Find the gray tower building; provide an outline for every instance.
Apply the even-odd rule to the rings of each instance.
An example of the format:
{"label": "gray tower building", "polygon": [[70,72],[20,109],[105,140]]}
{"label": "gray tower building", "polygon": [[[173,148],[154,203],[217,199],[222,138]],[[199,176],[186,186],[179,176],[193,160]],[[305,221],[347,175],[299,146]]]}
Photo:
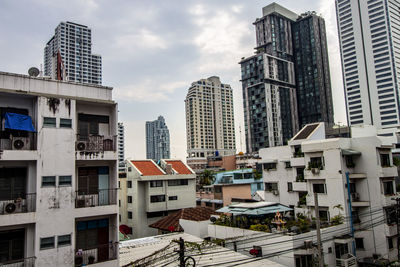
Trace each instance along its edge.
{"label": "gray tower building", "polygon": [[308,13],[301,16],[275,3],[273,3],[263,8],[263,17],[258,19],[254,23],[256,30],[256,55],[241,60],[243,99],[247,153],[256,153],[260,148],[284,145],[288,142],[303,124],[322,121],[333,124],[333,112],[324,21],[313,13]]}
{"label": "gray tower building", "polygon": [[170,137],[168,128],[163,117],[159,116],[157,120],[153,121],[146,121],[146,155],[147,159],[152,159],[156,162],[161,159],[170,159]]}
{"label": "gray tower building", "polygon": [[46,43],[44,51],[44,75],[54,78],[57,76],[56,71],[56,64],[57,54],[59,51],[64,65],[67,78],[70,81],[89,84],[102,84],[102,61],[101,56],[92,54],[92,44],[91,29],[86,26],[66,21],[68,22],[62,22],[56,27],[54,36]]}

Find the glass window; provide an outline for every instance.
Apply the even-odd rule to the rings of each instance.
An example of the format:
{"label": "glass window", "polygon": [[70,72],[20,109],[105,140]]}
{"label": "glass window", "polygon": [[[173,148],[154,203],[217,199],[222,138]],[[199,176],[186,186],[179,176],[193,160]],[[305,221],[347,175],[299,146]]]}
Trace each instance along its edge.
{"label": "glass window", "polygon": [[168,182],[168,186],[179,186],[188,185],[188,180],[186,179],[181,179],[177,180],[169,180]]}
{"label": "glass window", "polygon": [[65,119],[61,118],[60,121],[60,128],[72,128],[72,120],[70,119]]}
{"label": "glass window", "polygon": [[292,182],[289,182],[287,183],[288,187],[288,192],[292,192],[293,190],[293,186]]}
{"label": "glass window", "polygon": [[161,202],[165,202],[165,195],[152,195],[154,196],[150,196],[150,202],[153,203]]}
{"label": "glass window", "polygon": [[132,219],[132,212],[128,211],[128,219]]}
{"label": "glass window", "polygon": [[176,196],[169,196],[168,200],[171,200],[169,201],[174,200],[178,200],[178,197]]}
{"label": "glass window", "polygon": [[55,187],[56,185],[56,177],[54,176],[43,176],[42,179],[42,187]]}
{"label": "glass window", "polygon": [[322,183],[317,183],[319,184],[315,183],[317,184],[313,184],[313,192],[316,193],[322,193],[322,194],[326,193],[326,185]]}
{"label": "glass window", "polygon": [[127,201],[128,203],[132,203],[132,196],[127,196]]}
{"label": "glass window", "polygon": [[71,186],[72,182],[72,176],[59,176],[59,186]]}
{"label": "glass window", "polygon": [[390,167],[390,158],[389,154],[380,154],[381,162],[381,166],[384,167]]}
{"label": "glass window", "polygon": [[364,247],[363,238],[355,238],[356,248],[359,249],[364,249]]}
{"label": "glass window", "polygon": [[55,238],[53,237],[48,237],[46,238],[40,238],[40,250],[48,249],[53,248],[54,248],[55,244]]}
{"label": "glass window", "polygon": [[162,187],[163,185],[163,181],[150,181],[150,187]]}
{"label": "glass window", "polygon": [[71,235],[69,234],[70,235],[66,235],[58,236],[58,246],[63,246],[70,245],[71,243]]}
{"label": "glass window", "polygon": [[43,127],[48,127],[55,128],[56,126],[56,118],[48,117],[44,117],[43,122]]}
{"label": "glass window", "polygon": [[132,188],[132,181],[127,181],[127,186],[128,188]]}
{"label": "glass window", "polygon": [[278,190],[278,183],[265,183],[265,191],[272,192],[270,191]]}
{"label": "glass window", "polygon": [[387,181],[383,182],[383,187],[384,195],[392,195],[394,194],[394,190],[393,181]]}

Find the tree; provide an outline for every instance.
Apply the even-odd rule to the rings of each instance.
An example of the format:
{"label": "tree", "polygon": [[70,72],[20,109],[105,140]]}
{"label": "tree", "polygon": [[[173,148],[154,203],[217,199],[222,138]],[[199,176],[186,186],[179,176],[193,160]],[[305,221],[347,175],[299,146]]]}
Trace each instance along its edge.
{"label": "tree", "polygon": [[215,179],[213,171],[209,170],[206,169],[200,176],[200,179],[199,184],[202,186],[206,185],[210,185],[214,183]]}

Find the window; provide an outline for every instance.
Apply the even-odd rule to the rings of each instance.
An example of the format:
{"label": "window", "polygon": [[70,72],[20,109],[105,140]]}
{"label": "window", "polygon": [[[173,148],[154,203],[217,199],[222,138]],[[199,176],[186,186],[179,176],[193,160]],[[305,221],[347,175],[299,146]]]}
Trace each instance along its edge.
{"label": "window", "polygon": [[393,239],[392,237],[389,237],[387,238],[388,242],[388,247],[389,249],[393,249],[394,248],[394,244]]}
{"label": "window", "polygon": [[127,201],[128,203],[132,203],[132,196],[127,196]]}
{"label": "window", "polygon": [[106,219],[101,219],[85,221],[78,221],[76,224],[76,242],[75,247],[85,250],[91,248],[95,248],[104,243],[102,242],[108,242],[108,237],[103,234],[108,231],[109,227],[109,222],[108,218],[104,218]]}
{"label": "window", "polygon": [[316,193],[322,193],[322,194],[326,193],[326,185],[321,183],[316,184],[318,183],[314,184],[313,185],[313,192]]}
{"label": "window", "polygon": [[150,196],[150,202],[153,203],[161,202],[165,202],[165,195],[152,195],[154,196]]}
{"label": "window", "polygon": [[327,210],[319,210],[319,216],[321,221],[329,221],[329,211]]}
{"label": "window", "polygon": [[214,186],[214,193],[222,193],[222,186]]}
{"label": "window", "polygon": [[168,200],[171,200],[169,201],[174,200],[178,200],[178,197],[176,196],[169,196]]}
{"label": "window", "polygon": [[25,238],[25,229],[17,229],[15,230],[0,231],[0,262],[8,261],[19,260],[24,258]]}
{"label": "window", "polygon": [[293,190],[293,186],[292,182],[288,182],[287,184],[288,188],[288,192],[292,192]]}
{"label": "window", "polygon": [[384,181],[383,184],[383,190],[384,195],[392,195],[394,194],[394,190],[393,181]]}
{"label": "window", "polygon": [[363,238],[355,238],[356,248],[359,249],[364,249],[364,247]]}
{"label": "window", "polygon": [[12,200],[21,197],[25,198],[26,190],[27,168],[0,168],[0,201],[5,200]]}
{"label": "window", "polygon": [[127,181],[127,186],[128,188],[132,188],[132,181]]}
{"label": "window", "polygon": [[179,186],[188,185],[188,180],[186,179],[181,179],[177,180],[169,180],[168,182],[168,186]]}
{"label": "window", "polygon": [[121,207],[121,200],[118,200],[119,204],[119,207]]}
{"label": "window", "polygon": [[168,215],[168,211],[159,211],[157,212],[148,212],[147,214],[147,218],[154,218],[159,217],[166,216]]}
{"label": "window", "polygon": [[72,128],[72,120],[70,119],[65,119],[61,118],[60,121],[60,128]]}
{"label": "window", "polygon": [[276,168],[276,163],[263,163],[263,166],[264,170],[275,170]]}
{"label": "window", "polygon": [[55,244],[55,238],[53,237],[48,237],[46,238],[40,238],[40,250],[48,249],[53,248],[54,248]]}
{"label": "window", "polygon": [[71,245],[71,235],[69,234],[70,235],[66,235],[58,236],[58,246],[64,246]]}
{"label": "window", "polygon": [[292,168],[291,163],[290,165],[290,161],[286,161],[288,162],[285,162],[285,168]]}
{"label": "window", "polygon": [[59,176],[59,186],[71,186],[72,182],[72,176]]}
{"label": "window", "polygon": [[43,176],[42,179],[42,187],[55,187],[56,185],[56,177],[54,176]]}
{"label": "window", "polygon": [[128,219],[132,219],[132,212],[128,211]]}
{"label": "window", "polygon": [[162,187],[163,185],[163,181],[150,181],[150,187],[153,187],[151,188],[156,187]]}
{"label": "window", "polygon": [[206,202],[205,205],[206,203],[206,207],[212,207],[212,203],[210,202]]}
{"label": "window", "polygon": [[48,127],[55,128],[56,126],[56,118],[46,117],[44,117],[43,122],[43,127]]}
{"label": "window", "polygon": [[273,190],[278,190],[278,183],[265,183],[265,191],[270,192],[275,191]]}
{"label": "window", "polygon": [[390,159],[389,154],[380,154],[381,162],[381,166],[384,167],[390,167]]}

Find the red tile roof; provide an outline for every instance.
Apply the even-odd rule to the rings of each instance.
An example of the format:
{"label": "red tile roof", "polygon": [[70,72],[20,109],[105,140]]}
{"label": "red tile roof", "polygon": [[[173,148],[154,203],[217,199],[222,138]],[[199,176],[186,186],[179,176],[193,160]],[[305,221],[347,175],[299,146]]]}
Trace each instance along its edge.
{"label": "red tile roof", "polygon": [[179,174],[192,174],[192,171],[186,167],[186,166],[182,161],[178,160],[166,160],[167,165],[168,164],[171,164],[173,169]]}
{"label": "red tile roof", "polygon": [[159,169],[157,165],[151,161],[147,160],[132,160],[131,163],[141,172],[143,176],[164,175],[164,173]]}
{"label": "red tile roof", "polygon": [[202,221],[209,220],[212,215],[217,215],[218,213],[207,207],[197,207],[193,208],[188,208],[182,209],[165,217],[154,223],[148,226],[150,227],[162,230],[164,231],[179,232],[183,231],[182,227],[179,224],[179,219],[184,219],[194,221]]}

